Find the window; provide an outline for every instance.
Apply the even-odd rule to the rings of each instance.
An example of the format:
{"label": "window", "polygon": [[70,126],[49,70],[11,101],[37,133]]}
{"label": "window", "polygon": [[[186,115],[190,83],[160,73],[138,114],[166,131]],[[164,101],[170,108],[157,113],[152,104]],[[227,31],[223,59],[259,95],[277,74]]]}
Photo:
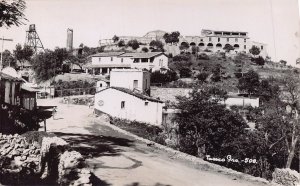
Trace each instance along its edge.
{"label": "window", "polygon": [[138,88],[138,80],[134,80],[133,82],[133,86],[134,90],[136,88]]}
{"label": "window", "polygon": [[199,40],[202,42],[203,42],[203,39]]}
{"label": "window", "polygon": [[102,83],[100,83],[100,87],[102,87]]}
{"label": "window", "polygon": [[235,42],[238,42],[238,38],[235,38]]}
{"label": "window", "polygon": [[227,42],[229,42],[229,38],[227,38]]}
{"label": "window", "polygon": [[244,39],[244,42],[246,42],[246,39]]}
{"label": "window", "polygon": [[163,59],[160,59],[159,62],[159,66],[163,66]]}
{"label": "window", "polygon": [[121,58],[121,62],[122,64],[124,60],[122,59],[124,58]]}
{"label": "window", "polygon": [[261,46],[261,50],[263,50],[263,46]]}
{"label": "window", "polygon": [[113,57],[111,57],[111,61],[113,61]]}
{"label": "window", "polygon": [[99,56],[98,61],[101,62],[101,57],[100,58]]}
{"label": "window", "polygon": [[210,42],[212,40],[210,36],[209,39]]}
{"label": "window", "polygon": [[218,38],[218,42],[220,42],[220,38]]}
{"label": "window", "polygon": [[140,59],[139,58],[135,58],[133,61],[133,63],[139,63],[140,61]]}
{"label": "window", "polygon": [[145,106],[148,106],[149,102],[145,102]]}
{"label": "window", "polygon": [[246,45],[244,45],[244,49],[246,49]]}
{"label": "window", "polygon": [[148,62],[148,58],[143,58],[142,57],[141,62],[146,63],[144,62]]}
{"label": "window", "polygon": [[121,101],[121,109],[124,109],[125,107],[125,101]]}

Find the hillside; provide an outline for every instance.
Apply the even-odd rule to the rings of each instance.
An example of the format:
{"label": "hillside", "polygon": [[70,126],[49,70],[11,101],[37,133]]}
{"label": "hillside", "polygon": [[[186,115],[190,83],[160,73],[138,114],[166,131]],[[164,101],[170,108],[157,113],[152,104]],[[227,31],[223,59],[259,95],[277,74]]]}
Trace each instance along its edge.
{"label": "hillside", "polygon": [[[272,78],[278,79],[282,78],[291,74],[297,74],[300,72],[298,68],[295,68],[290,66],[286,66],[270,61],[266,61],[264,65],[262,66],[257,65],[254,61],[251,60],[251,56],[244,54],[230,55],[222,53],[209,53],[191,54],[188,52],[175,56],[169,60],[169,68],[177,72],[181,77],[180,71],[185,68],[189,69],[191,72],[190,78],[196,83],[198,74],[205,73],[209,76],[206,79],[207,82],[215,82],[216,84],[221,86],[228,91],[233,92],[238,92],[236,86],[238,82],[238,77],[247,72],[251,69],[257,72],[261,79],[265,79]],[[220,81],[214,81],[213,79],[214,74],[220,74]]]}

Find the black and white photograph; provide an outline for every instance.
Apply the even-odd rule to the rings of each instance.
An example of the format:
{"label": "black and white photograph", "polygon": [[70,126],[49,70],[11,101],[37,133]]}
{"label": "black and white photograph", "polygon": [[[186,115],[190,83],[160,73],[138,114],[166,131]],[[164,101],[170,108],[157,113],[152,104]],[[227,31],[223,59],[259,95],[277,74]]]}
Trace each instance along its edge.
{"label": "black and white photograph", "polygon": [[300,186],[300,0],[0,0],[0,185],[41,186],[271,186]]}

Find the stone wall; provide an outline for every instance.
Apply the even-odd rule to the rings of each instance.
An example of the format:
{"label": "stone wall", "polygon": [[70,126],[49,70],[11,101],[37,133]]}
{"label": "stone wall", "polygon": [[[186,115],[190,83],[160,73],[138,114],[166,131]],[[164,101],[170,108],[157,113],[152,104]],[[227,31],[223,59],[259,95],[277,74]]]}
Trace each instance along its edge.
{"label": "stone wall", "polygon": [[285,186],[297,186],[299,183],[299,173],[297,171],[286,168],[287,169],[280,169],[276,168],[272,175],[273,179],[272,178],[272,182]]}
{"label": "stone wall", "polygon": [[91,171],[86,167],[85,161],[79,152],[74,151],[70,148],[69,144],[62,139],[57,137],[43,137],[41,144],[37,141],[29,141],[26,137],[19,135],[4,135],[0,134],[0,184],[15,185],[42,185],[47,184],[54,185],[92,185],[90,178],[92,175]]}
{"label": "stone wall", "polygon": [[190,88],[167,88],[155,87],[151,87],[151,97],[157,98],[158,97],[161,99],[159,100],[165,101],[176,102],[176,96],[184,96],[189,95],[187,94],[193,90]]}

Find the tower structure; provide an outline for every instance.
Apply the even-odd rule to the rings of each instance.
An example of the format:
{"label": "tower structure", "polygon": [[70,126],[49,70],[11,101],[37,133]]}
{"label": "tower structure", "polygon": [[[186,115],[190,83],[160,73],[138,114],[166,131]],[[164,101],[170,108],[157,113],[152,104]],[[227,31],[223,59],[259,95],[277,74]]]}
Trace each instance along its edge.
{"label": "tower structure", "polygon": [[73,48],[73,29],[68,28],[67,31],[67,42],[66,47],[67,51],[71,51]]}
{"label": "tower structure", "polygon": [[29,27],[29,30],[27,31],[26,32],[25,46],[27,46],[31,47],[34,51],[36,53],[40,51],[38,50],[44,50],[44,48],[42,42],[39,37],[37,32],[36,31],[35,24],[31,24]]}

